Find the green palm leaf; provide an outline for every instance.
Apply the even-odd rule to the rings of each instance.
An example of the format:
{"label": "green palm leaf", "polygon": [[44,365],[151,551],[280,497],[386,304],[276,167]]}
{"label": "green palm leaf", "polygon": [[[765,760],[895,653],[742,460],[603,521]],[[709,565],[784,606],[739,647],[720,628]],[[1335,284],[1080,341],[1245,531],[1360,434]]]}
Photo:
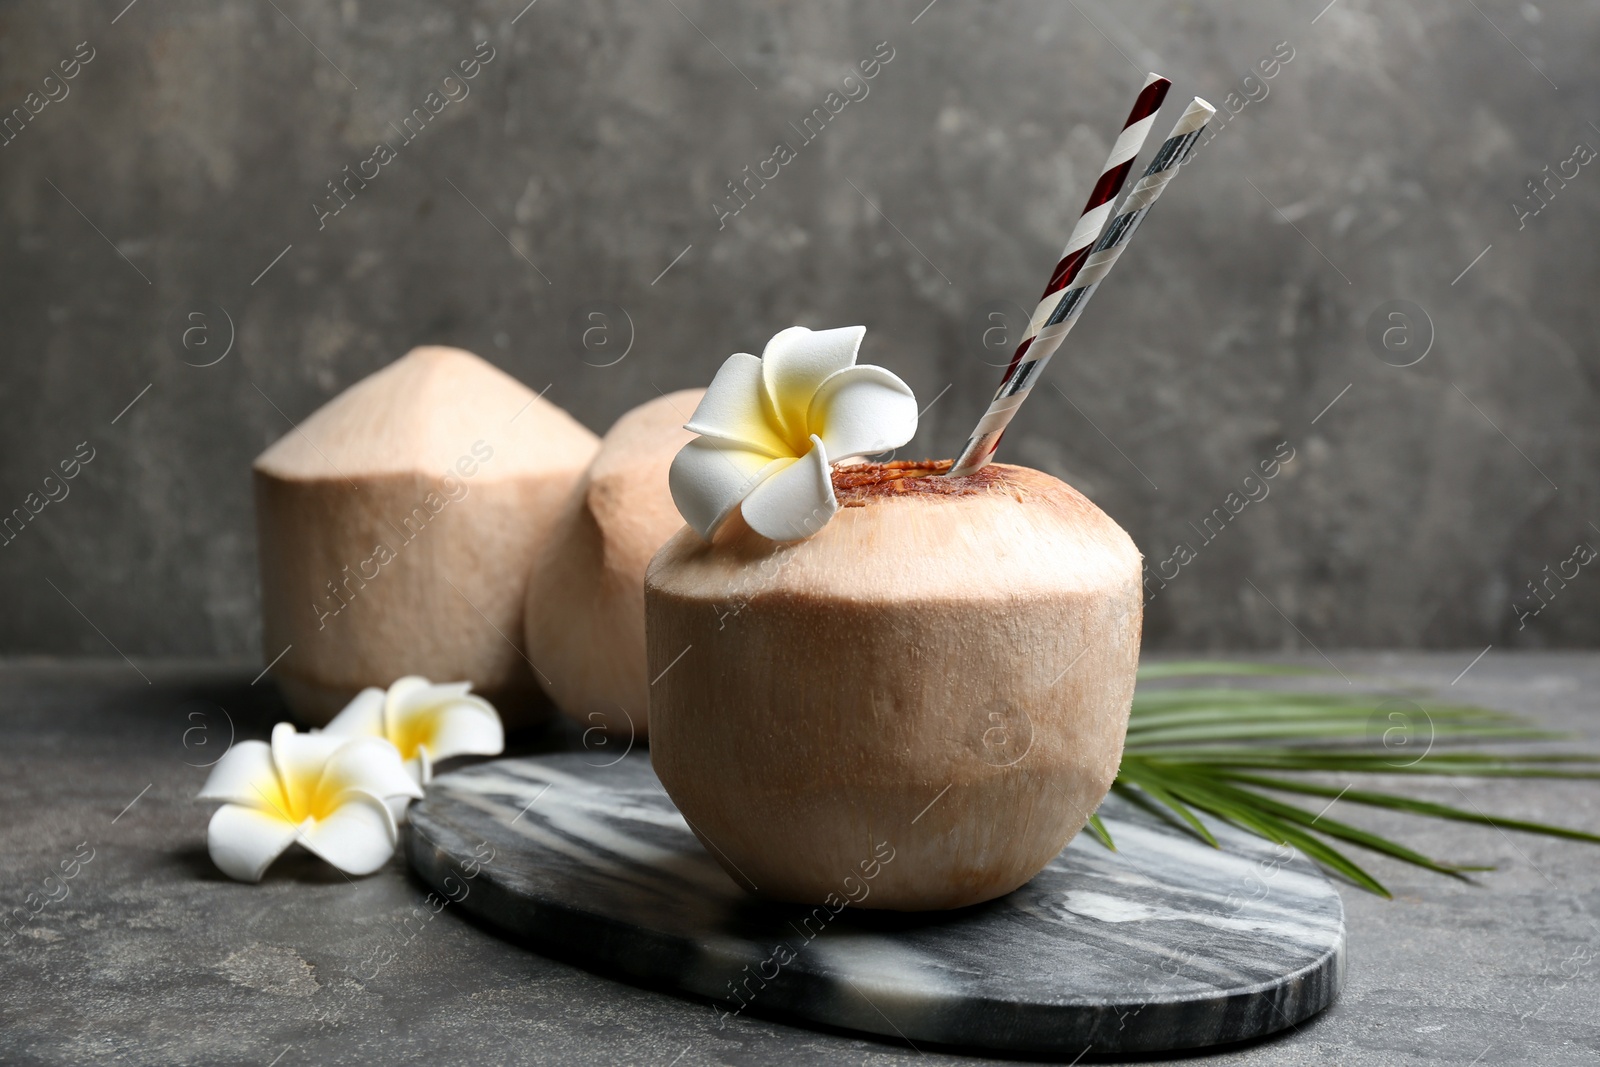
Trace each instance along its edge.
{"label": "green palm leaf", "polygon": [[[1562,739],[1565,735],[1539,729],[1513,714],[1468,705],[1420,703],[1368,692],[1345,694],[1205,686],[1153,687],[1143,683],[1192,678],[1254,678],[1316,675],[1324,672],[1306,668],[1219,661],[1188,661],[1141,667],[1122,762],[1114,789],[1217,848],[1220,844],[1201,818],[1202,813],[1297,850],[1360,887],[1388,897],[1381,883],[1331,842],[1341,842],[1452,877],[1490,868],[1438,860],[1383,836],[1303,808],[1272,794],[1324,797],[1423,816],[1600,844],[1598,833],[1484,813],[1355,786],[1355,775],[1396,775],[1600,779],[1600,754],[1519,750],[1485,751],[1482,745]],[[1342,787],[1287,775],[1333,774],[1351,779]],[[1107,847],[1114,847],[1104,825],[1094,816],[1089,827]]]}

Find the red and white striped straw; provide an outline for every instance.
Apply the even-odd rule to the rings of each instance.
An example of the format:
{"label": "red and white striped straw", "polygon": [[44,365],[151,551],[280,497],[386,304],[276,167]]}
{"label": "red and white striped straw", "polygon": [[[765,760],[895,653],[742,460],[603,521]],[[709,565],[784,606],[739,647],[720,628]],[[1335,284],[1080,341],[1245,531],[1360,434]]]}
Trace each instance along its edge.
{"label": "red and white striped straw", "polygon": [[1171,84],[1169,80],[1155,73],[1149,73],[1115,142],[1036,308],[1029,325],[1006,370],[1003,382],[1011,377],[1056,303],[1054,296],[1073,281],[1110,215],[1133,164],[1147,137]]}
{"label": "red and white striped straw", "polygon": [[1215,110],[1210,104],[1197,96],[1184,112],[1138,182],[1121,205],[1121,210],[1077,267],[1075,279],[1058,298],[1052,295],[1044,302],[1051,306],[1042,316],[1036,311],[1032,337],[1025,340],[990,404],[947,476],[970,475],[989,463],[1006,428],[1047,363],[1076,322],[1085,304],[1114,264],[1155,200],[1159,197],[1197,141]]}
{"label": "red and white striped straw", "polygon": [[[1150,72],[1112,148],[1042,296],[1035,318],[1041,319],[1052,311],[1056,302],[1047,299],[1066,288],[1076,276],[1088,252],[1111,215],[1113,206],[1150,131],[1171,84],[1169,80]],[[1037,332],[1038,326],[1033,326],[1019,347],[1018,355]]]}

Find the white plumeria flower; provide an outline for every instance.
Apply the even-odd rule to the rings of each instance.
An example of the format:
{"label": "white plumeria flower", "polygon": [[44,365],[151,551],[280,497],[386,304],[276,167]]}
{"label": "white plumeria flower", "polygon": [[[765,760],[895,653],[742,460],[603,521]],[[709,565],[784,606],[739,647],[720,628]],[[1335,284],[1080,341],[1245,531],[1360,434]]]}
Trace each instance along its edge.
{"label": "white plumeria flower", "polygon": [[831,463],[900,447],[914,436],[919,416],[913,392],[899,377],[880,367],[854,363],[866,328],[859,326],[818,331],[792,326],[770,339],[761,357],[739,352],[725,360],[685,428],[700,435],[677,454],[669,471],[669,486],[676,506],[688,524],[708,540],[737,506],[754,532],[777,541],[797,540],[814,534],[838,510],[831,479]]}
{"label": "white plumeria flower", "polygon": [[434,763],[459,755],[499,755],[504,749],[504,730],[497,712],[486,699],[470,693],[472,682],[434,684],[419,676],[406,676],[394,682],[386,691],[376,687],[364,689],[324,729],[328,734],[385,738],[397,748],[407,770],[420,786],[431,780]]}
{"label": "white plumeria flower", "polygon": [[298,734],[290,723],[278,723],[269,742],[245,741],[234,745],[216,764],[198,797],[227,802],[214,815],[208,827],[208,846],[212,859],[225,874],[240,881],[258,882],[269,865],[295,841],[347,874],[364,875],[379,869],[393,854],[399,835],[387,801],[394,797],[421,797],[421,788],[407,775],[395,746],[379,738],[351,738],[325,734]]}

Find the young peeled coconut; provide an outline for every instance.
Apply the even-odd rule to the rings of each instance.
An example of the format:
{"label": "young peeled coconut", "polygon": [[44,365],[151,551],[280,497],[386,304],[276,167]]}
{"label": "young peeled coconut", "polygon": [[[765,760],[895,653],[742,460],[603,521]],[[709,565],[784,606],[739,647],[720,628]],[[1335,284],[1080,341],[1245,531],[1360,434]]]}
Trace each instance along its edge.
{"label": "young peeled coconut", "polygon": [[546,708],[522,648],[522,611],[527,571],[535,552],[548,539],[562,503],[599,446],[594,434],[513,378],[467,351],[443,347],[421,347],[341,393],[262,453],[254,463],[265,654],[292,710],[306,724],[324,725],[360,691],[412,675],[468,681],[513,722],[537,716]]}
{"label": "young peeled coconut", "polygon": [[783,544],[758,535],[734,515],[709,543],[689,528],[672,538],[653,561],[646,582],[650,672],[664,672],[651,691],[652,761],[665,788],[708,849],[739,884],[776,899],[816,905],[832,897],[866,908],[917,910],[955,908],[1001,896],[1028,881],[1081,829],[1104,797],[1118,769],[1134,686],[1141,624],[1140,555],[1121,527],[1070,486],[1036,470],[996,463],[964,479],[938,477],[949,463],[850,466],[832,472],[839,512],[810,538]]}
{"label": "young peeled coconut", "polygon": [[628,412],[607,432],[592,463],[572,491],[530,571],[524,617],[529,656],[539,668],[550,696],[569,717],[587,728],[599,727],[621,738],[644,738],[648,729],[649,679],[646,666],[644,576],[651,557],[683,523],[668,490],[668,469],[675,454],[695,435],[682,428],[705,390],[684,390],[653,400]]}
{"label": "young peeled coconut", "polygon": [[856,362],[862,327],[817,331],[794,327],[775,334],[760,357],[737,352],[723,364],[687,427],[699,435],[674,460],[669,477],[674,499],[689,525],[658,552],[645,578],[653,765],[689,825],[736,881],[761,894],[788,901],[902,910],[955,908],[999,896],[1030,880],[1082,828],[1115,779],[1131,704],[1141,622],[1140,554],[1118,525],[1070,486],[1030,468],[992,465],[966,477],[944,477],[950,463],[834,464],[902,445],[915,434],[919,407],[909,387],[889,370]]}

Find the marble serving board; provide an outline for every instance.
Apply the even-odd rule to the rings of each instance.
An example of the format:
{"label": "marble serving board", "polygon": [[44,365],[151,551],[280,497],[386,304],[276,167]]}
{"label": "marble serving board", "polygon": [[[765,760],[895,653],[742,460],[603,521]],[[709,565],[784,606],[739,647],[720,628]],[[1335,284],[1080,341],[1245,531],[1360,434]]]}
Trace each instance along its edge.
{"label": "marble serving board", "polygon": [[704,1002],[710,1027],[733,1026],[744,1012],[847,1028],[899,1040],[1008,1051],[1073,1055],[1182,1049],[1249,1039],[1299,1024],[1331,1003],[1342,985],[1345,936],[1342,902],[1332,885],[1303,856],[1222,825],[1213,826],[1221,851],[1116,795],[1099,812],[1118,849],[1114,853],[1085,831],[1029,884],[1002,899],[952,912],[905,914],[807,908],[764,901],[742,890],[707,853],[661,787],[643,753],[608,762],[586,752],[490,761],[436,778],[410,813],[409,859],[422,879],[491,926],[552,955]]}

